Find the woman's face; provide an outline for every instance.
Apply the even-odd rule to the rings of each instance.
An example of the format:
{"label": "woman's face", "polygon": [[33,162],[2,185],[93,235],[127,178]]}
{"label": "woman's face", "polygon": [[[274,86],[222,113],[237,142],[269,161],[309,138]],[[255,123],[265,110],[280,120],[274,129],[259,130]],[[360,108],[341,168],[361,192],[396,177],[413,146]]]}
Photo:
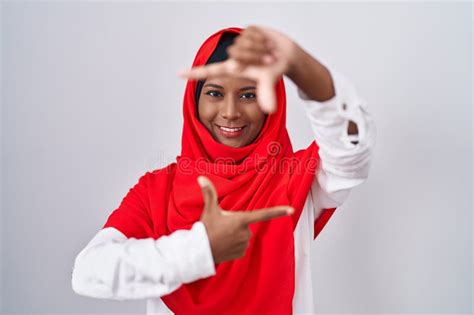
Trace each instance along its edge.
{"label": "woman's face", "polygon": [[266,115],[260,108],[257,102],[256,95],[256,89],[254,81],[242,78],[216,77],[205,81],[200,95],[198,109],[199,118],[201,122],[209,131],[212,135],[214,139],[220,143],[233,147],[242,147],[251,143],[256,139],[264,124]]}

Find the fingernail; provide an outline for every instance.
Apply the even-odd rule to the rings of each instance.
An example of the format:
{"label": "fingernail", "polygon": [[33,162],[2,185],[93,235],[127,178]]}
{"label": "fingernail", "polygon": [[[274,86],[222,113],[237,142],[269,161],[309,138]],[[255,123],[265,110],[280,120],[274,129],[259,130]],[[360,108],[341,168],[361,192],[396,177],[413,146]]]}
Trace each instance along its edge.
{"label": "fingernail", "polygon": [[295,212],[293,211],[296,210],[292,207],[291,207],[287,209],[287,214],[291,214]]}
{"label": "fingernail", "polygon": [[177,72],[177,76],[181,77],[185,77],[186,73],[187,75],[187,70],[180,70]]}
{"label": "fingernail", "polygon": [[202,187],[204,187],[208,184],[207,183],[206,179],[202,176],[198,176],[197,180],[199,185]]}

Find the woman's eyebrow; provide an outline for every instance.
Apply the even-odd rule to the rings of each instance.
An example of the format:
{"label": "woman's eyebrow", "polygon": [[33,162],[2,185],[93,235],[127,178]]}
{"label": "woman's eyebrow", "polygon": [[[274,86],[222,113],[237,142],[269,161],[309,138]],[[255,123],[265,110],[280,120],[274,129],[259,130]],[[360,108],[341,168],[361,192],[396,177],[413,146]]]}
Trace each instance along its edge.
{"label": "woman's eyebrow", "polygon": [[243,91],[255,89],[257,88],[254,86],[246,86],[248,87],[244,87],[238,90]]}
{"label": "woman's eyebrow", "polygon": [[[212,87],[220,89],[225,89],[221,86],[216,84],[210,83],[206,84],[205,83],[204,87]],[[240,91],[244,91],[253,89],[257,89],[256,88],[255,86],[245,86],[247,87],[243,87],[238,90]]]}
{"label": "woman's eyebrow", "polygon": [[225,89],[221,86],[216,84],[208,83],[209,84],[205,84],[204,87],[208,87],[207,86],[221,89]]}

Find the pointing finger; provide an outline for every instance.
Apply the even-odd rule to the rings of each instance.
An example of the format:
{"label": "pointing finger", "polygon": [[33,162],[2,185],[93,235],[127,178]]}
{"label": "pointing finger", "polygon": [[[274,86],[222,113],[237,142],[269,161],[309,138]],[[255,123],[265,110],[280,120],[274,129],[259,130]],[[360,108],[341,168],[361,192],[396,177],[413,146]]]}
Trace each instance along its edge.
{"label": "pointing finger", "polygon": [[242,222],[245,224],[249,224],[262,221],[266,221],[275,218],[288,215],[294,213],[294,208],[289,206],[277,206],[270,208],[250,211],[242,213]]}
{"label": "pointing finger", "polygon": [[204,79],[210,77],[217,76],[228,75],[230,69],[229,65],[226,60],[225,62],[212,63],[212,64],[194,67],[186,70],[182,70],[178,72],[178,76],[183,78],[194,79]]}

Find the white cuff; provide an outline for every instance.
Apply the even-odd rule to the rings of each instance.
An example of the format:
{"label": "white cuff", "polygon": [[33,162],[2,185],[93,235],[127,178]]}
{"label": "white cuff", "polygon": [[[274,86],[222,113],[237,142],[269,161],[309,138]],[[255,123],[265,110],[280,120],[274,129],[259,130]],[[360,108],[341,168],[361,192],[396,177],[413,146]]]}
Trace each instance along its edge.
{"label": "white cuff", "polygon": [[[209,241],[206,229],[204,225],[201,221],[196,221],[189,231],[183,230],[177,230],[171,235],[180,241],[177,242],[161,244],[159,248],[167,253],[164,256],[170,255],[175,263],[182,282],[185,283],[189,283],[199,279],[208,277],[216,274],[215,266]],[[155,241],[159,242],[160,238]],[[169,244],[173,246],[165,246]]]}
{"label": "white cuff", "polygon": [[[367,123],[371,123],[371,118],[368,113],[367,102],[359,96],[353,84],[342,74],[330,67],[326,66],[331,75],[335,91],[335,96],[328,100],[322,102],[310,99],[298,86],[297,92],[300,98],[305,101],[304,105],[307,112],[312,118],[312,123],[316,126],[323,128],[325,127],[329,131],[334,144],[337,141],[344,148],[350,149],[359,146],[363,146],[365,142],[371,141],[367,135],[368,131]],[[348,134],[349,121],[353,121],[357,126],[358,134],[352,135]],[[330,127],[337,127],[337,129],[329,130]],[[355,141],[359,142],[354,145]]]}
{"label": "white cuff", "polygon": [[[335,89],[335,97],[322,102],[308,99],[304,92],[298,89],[298,93],[304,101],[304,107],[311,124],[314,136],[318,146],[323,170],[330,176],[355,179],[360,183],[360,179],[365,179],[368,175],[373,148],[375,141],[375,125],[367,109],[366,103],[358,94],[351,82],[344,76],[338,72],[328,67]],[[348,126],[350,120],[357,124],[358,136],[348,134]],[[350,143],[358,140],[357,144]],[[336,186],[330,190],[337,190]],[[326,189],[331,187],[322,187]]]}

